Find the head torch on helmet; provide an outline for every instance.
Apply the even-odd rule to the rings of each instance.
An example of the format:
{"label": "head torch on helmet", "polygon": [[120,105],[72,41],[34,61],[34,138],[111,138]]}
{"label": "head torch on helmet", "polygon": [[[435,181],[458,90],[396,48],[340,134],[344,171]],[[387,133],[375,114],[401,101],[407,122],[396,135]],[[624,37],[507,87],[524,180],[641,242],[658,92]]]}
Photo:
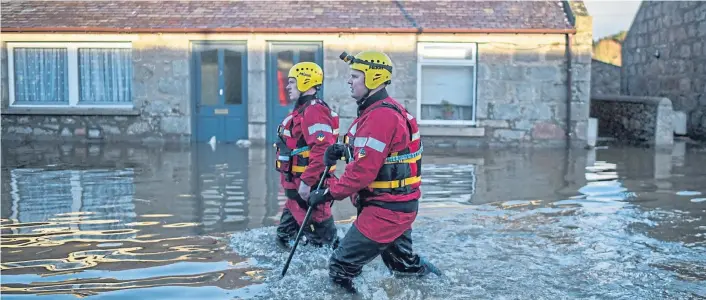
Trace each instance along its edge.
{"label": "head torch on helmet", "polygon": [[344,51],[339,56],[340,59],[347,63],[352,64],[355,57],[351,55]]}
{"label": "head torch on helmet", "polygon": [[383,64],[377,63],[370,61],[359,59],[354,56],[350,55],[346,52],[344,50],[339,56],[340,59],[347,63],[351,65],[356,64],[361,64],[366,65],[371,69],[383,69],[388,71],[392,74],[392,66]]}
{"label": "head torch on helmet", "polygon": [[363,51],[354,56],[344,52],[339,55],[340,59],[349,64],[351,69],[363,72],[365,79],[365,86],[369,89],[374,89],[383,84],[390,84],[393,69],[392,62],[388,56],[385,53],[377,51]]}

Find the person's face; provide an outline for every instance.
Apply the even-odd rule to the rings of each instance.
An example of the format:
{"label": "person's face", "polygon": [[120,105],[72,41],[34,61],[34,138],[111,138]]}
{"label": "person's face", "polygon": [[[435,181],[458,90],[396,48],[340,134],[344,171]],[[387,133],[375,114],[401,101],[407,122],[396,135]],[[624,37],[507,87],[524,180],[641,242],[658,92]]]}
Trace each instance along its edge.
{"label": "person's face", "polygon": [[367,94],[368,90],[365,85],[365,78],[364,73],[358,70],[351,70],[350,75],[348,82],[350,89],[351,95],[356,101],[361,99]]}
{"label": "person's face", "polygon": [[297,88],[297,84],[296,79],[292,78],[288,78],[288,83],[286,87],[288,93],[289,99],[289,100],[293,102],[298,100],[301,94]]}

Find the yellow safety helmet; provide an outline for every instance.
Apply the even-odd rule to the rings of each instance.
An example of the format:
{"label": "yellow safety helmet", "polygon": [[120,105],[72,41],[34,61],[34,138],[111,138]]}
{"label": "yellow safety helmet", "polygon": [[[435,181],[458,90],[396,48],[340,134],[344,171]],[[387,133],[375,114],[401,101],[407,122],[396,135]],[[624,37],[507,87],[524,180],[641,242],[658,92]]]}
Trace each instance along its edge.
{"label": "yellow safety helmet", "polygon": [[384,83],[389,84],[391,80],[393,65],[391,60],[385,53],[376,51],[363,51],[354,56],[351,56],[344,52],[339,57],[350,64],[350,68],[356,70],[363,72],[365,76],[365,84],[368,89],[372,90]]}
{"label": "yellow safety helmet", "polygon": [[296,86],[299,92],[305,92],[311,88],[321,85],[323,82],[323,72],[321,67],[315,63],[311,62],[301,62],[294,65],[290,70],[288,74],[288,78],[294,78],[296,81]]}

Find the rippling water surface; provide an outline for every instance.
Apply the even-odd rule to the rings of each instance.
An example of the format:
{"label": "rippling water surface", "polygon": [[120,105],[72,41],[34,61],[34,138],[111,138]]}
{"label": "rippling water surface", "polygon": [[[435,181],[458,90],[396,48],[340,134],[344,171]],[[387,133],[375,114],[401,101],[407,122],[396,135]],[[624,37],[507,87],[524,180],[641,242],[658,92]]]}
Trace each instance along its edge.
{"label": "rippling water surface", "polygon": [[[285,278],[278,277],[287,255],[271,242],[284,199],[271,165],[272,150],[219,145],[214,153],[208,146],[152,148],[142,146],[81,144],[71,145],[40,144],[14,145],[2,143],[1,296],[8,299],[40,296],[52,299],[188,299],[340,299],[345,296],[328,285],[327,263],[331,250],[299,246]],[[430,277],[420,280],[391,277],[379,259],[374,260],[355,281],[364,299],[466,299],[470,298],[553,299],[706,299],[706,149],[679,144],[671,151],[659,152],[647,149],[610,147],[593,150],[497,150],[456,155],[427,155],[423,169],[424,197],[413,235],[415,249],[445,272],[445,278]],[[349,227],[355,210],[345,201],[333,206],[341,237]]]}

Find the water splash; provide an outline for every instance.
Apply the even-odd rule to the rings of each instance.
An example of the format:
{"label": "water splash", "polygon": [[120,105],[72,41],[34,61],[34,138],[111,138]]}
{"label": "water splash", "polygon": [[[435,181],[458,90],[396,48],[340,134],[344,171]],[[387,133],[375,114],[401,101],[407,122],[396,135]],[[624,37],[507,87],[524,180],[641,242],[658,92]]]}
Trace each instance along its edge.
{"label": "water splash", "polygon": [[[494,214],[489,214],[480,206],[457,209],[442,216],[421,216],[415,224],[414,246],[417,251],[428,258],[444,271],[448,277],[441,279],[434,276],[422,280],[394,278],[378,258],[364,268],[362,275],[355,280],[363,299],[493,298],[498,297],[522,298],[633,297],[648,299],[685,296],[698,289],[698,283],[681,283],[677,288],[673,288],[674,281],[664,281],[675,272],[654,267],[657,263],[669,264],[684,257],[694,257],[695,252],[677,243],[667,243],[633,232],[632,227],[636,224],[652,225],[646,215],[635,210],[593,211],[558,205],[554,208],[547,207],[525,210],[515,210],[516,206],[496,210]],[[274,245],[274,227],[269,227],[233,234],[230,246],[241,255],[257,258],[257,266],[264,269],[266,292],[257,299],[307,299],[308,295],[316,294],[321,299],[339,299],[343,295],[328,284],[327,262],[332,250],[304,246],[296,251],[286,278],[279,279],[279,273],[287,254]],[[343,235],[350,225],[339,225],[339,235]],[[706,259],[702,256],[691,263],[706,264]]]}
{"label": "water splash", "polygon": [[697,191],[680,191],[676,193],[676,194],[680,196],[698,196],[702,194],[701,192]]}

